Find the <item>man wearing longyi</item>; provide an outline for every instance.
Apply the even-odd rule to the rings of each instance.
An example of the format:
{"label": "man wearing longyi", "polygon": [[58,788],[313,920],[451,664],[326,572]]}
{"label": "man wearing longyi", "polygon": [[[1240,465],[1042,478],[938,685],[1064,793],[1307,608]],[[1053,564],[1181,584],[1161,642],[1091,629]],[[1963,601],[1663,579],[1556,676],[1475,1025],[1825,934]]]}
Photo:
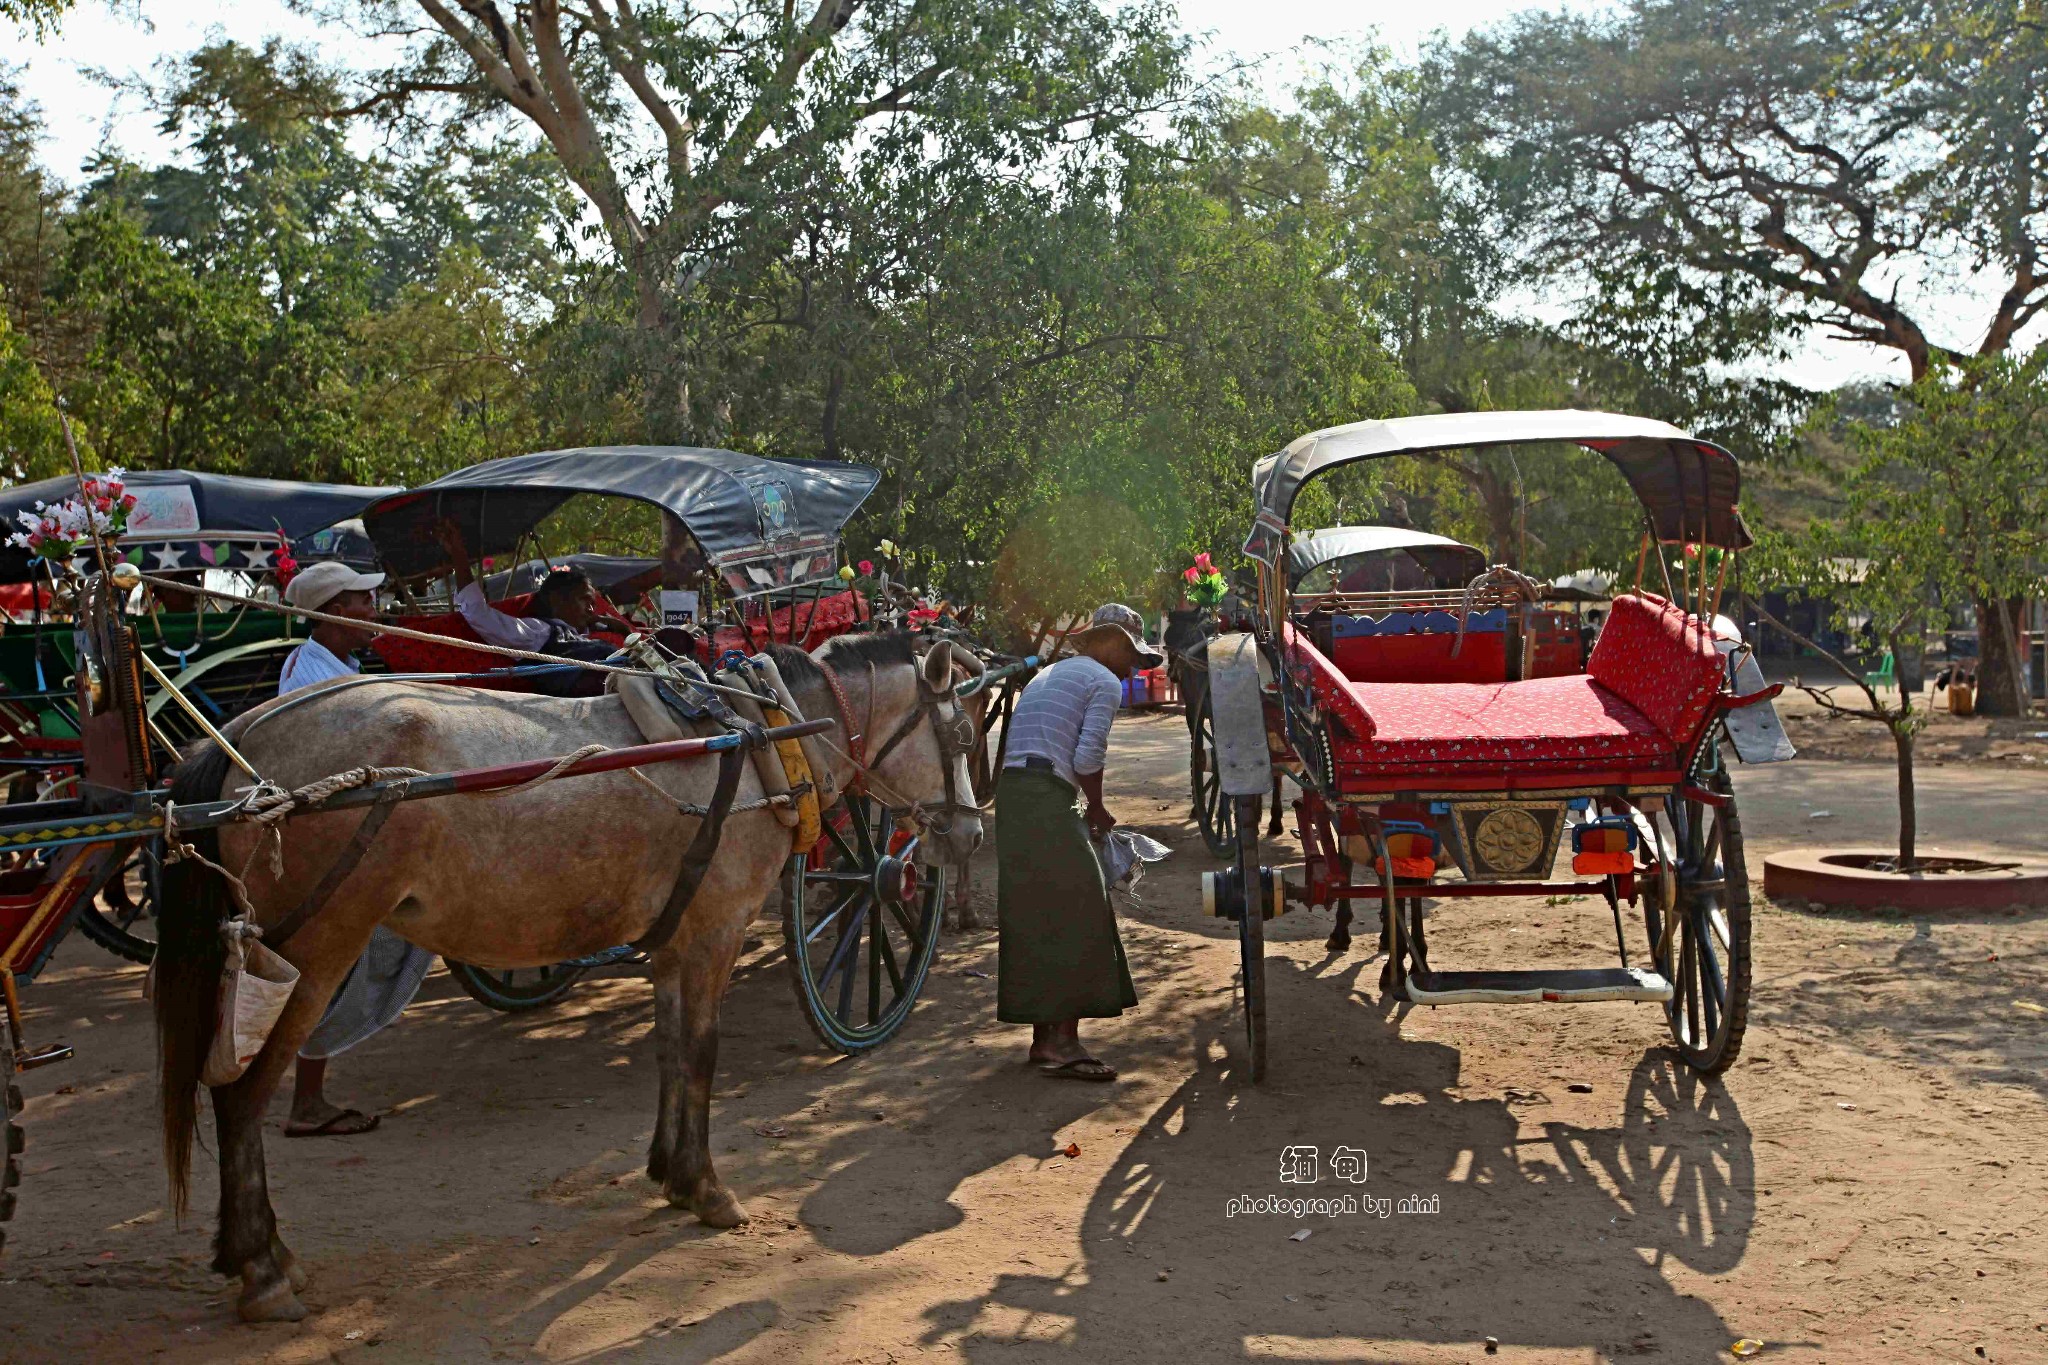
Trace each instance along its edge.
{"label": "man wearing longyi", "polygon": [[1159,667],[1165,657],[1142,640],[1142,619],[1128,606],[1112,603],[1096,609],[1089,626],[1066,637],[1072,654],[1043,670],[1020,695],[1007,727],[1005,765],[997,786],[999,955],[998,1019],[1034,1027],[1029,1058],[1049,1077],[1106,1082],[1116,1080],[1116,1070],[1090,1055],[1077,1036],[1079,1019],[1114,1017],[1138,1003],[1091,835],[1103,836],[1117,824],[1102,800],[1108,737],[1121,702],[1121,681],[1140,667]]}

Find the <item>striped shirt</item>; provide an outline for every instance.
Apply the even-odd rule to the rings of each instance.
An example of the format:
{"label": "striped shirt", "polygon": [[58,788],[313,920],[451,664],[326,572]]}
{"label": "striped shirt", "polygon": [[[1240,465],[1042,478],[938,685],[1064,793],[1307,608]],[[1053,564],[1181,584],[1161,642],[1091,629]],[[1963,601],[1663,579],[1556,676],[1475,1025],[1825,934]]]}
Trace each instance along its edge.
{"label": "striped shirt", "polygon": [[1111,670],[1092,658],[1077,655],[1060,661],[1041,671],[1023,691],[1007,724],[1005,767],[1022,767],[1026,758],[1044,758],[1062,779],[1077,786],[1076,775],[1099,773],[1105,765],[1109,733],[1122,700],[1122,684]]}

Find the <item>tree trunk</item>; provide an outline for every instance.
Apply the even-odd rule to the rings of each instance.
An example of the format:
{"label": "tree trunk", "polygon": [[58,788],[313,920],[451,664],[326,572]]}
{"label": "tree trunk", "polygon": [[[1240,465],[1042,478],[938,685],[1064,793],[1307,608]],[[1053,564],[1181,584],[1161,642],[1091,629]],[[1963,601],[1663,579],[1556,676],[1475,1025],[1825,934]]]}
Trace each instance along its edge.
{"label": "tree trunk", "polygon": [[1979,653],[1977,708],[1980,714],[1991,716],[2016,716],[2025,714],[2026,702],[2019,687],[2021,659],[2016,649],[2018,634],[2015,622],[2016,606],[1996,598],[1980,598],[1975,601]]}
{"label": "tree trunk", "polygon": [[1896,723],[1892,728],[1897,753],[1899,817],[1899,868],[1911,867],[1916,857],[1917,820],[1913,746],[1915,741],[1912,731]]}

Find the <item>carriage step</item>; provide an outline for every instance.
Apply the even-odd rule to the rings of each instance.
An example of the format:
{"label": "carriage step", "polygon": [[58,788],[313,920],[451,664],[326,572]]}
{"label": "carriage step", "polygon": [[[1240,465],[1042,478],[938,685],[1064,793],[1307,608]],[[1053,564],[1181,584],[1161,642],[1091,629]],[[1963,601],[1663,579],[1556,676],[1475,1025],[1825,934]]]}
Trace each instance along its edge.
{"label": "carriage step", "polygon": [[1669,1002],[1675,993],[1671,983],[1655,971],[1639,968],[1603,968],[1595,969],[1547,969],[1516,971],[1411,971],[1406,982],[1410,1000],[1433,1005],[1465,1003],[1571,1003],[1613,1001]]}

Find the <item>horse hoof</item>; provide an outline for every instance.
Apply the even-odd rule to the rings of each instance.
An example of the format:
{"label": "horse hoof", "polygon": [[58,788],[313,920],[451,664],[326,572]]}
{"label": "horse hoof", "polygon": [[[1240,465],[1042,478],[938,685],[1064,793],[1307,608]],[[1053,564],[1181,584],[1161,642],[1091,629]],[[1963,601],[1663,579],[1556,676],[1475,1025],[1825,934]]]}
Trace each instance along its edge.
{"label": "horse hoof", "polygon": [[310,1273],[303,1268],[295,1254],[280,1243],[273,1243],[273,1255],[290,1288],[294,1293],[304,1290],[310,1282]]}
{"label": "horse hoof", "polygon": [[308,1310],[297,1297],[289,1280],[282,1277],[266,1285],[246,1287],[239,1299],[237,1309],[240,1319],[250,1323],[273,1322],[297,1322],[308,1316]]}
{"label": "horse hoof", "polygon": [[1339,931],[1331,934],[1326,941],[1325,946],[1326,950],[1334,954],[1341,954],[1347,952],[1351,946],[1352,940],[1348,933]]}
{"label": "horse hoof", "polygon": [[708,1226],[721,1229],[738,1227],[750,1221],[749,1215],[734,1195],[728,1190],[721,1189],[707,1199],[697,1203],[694,1210],[700,1221]]}

